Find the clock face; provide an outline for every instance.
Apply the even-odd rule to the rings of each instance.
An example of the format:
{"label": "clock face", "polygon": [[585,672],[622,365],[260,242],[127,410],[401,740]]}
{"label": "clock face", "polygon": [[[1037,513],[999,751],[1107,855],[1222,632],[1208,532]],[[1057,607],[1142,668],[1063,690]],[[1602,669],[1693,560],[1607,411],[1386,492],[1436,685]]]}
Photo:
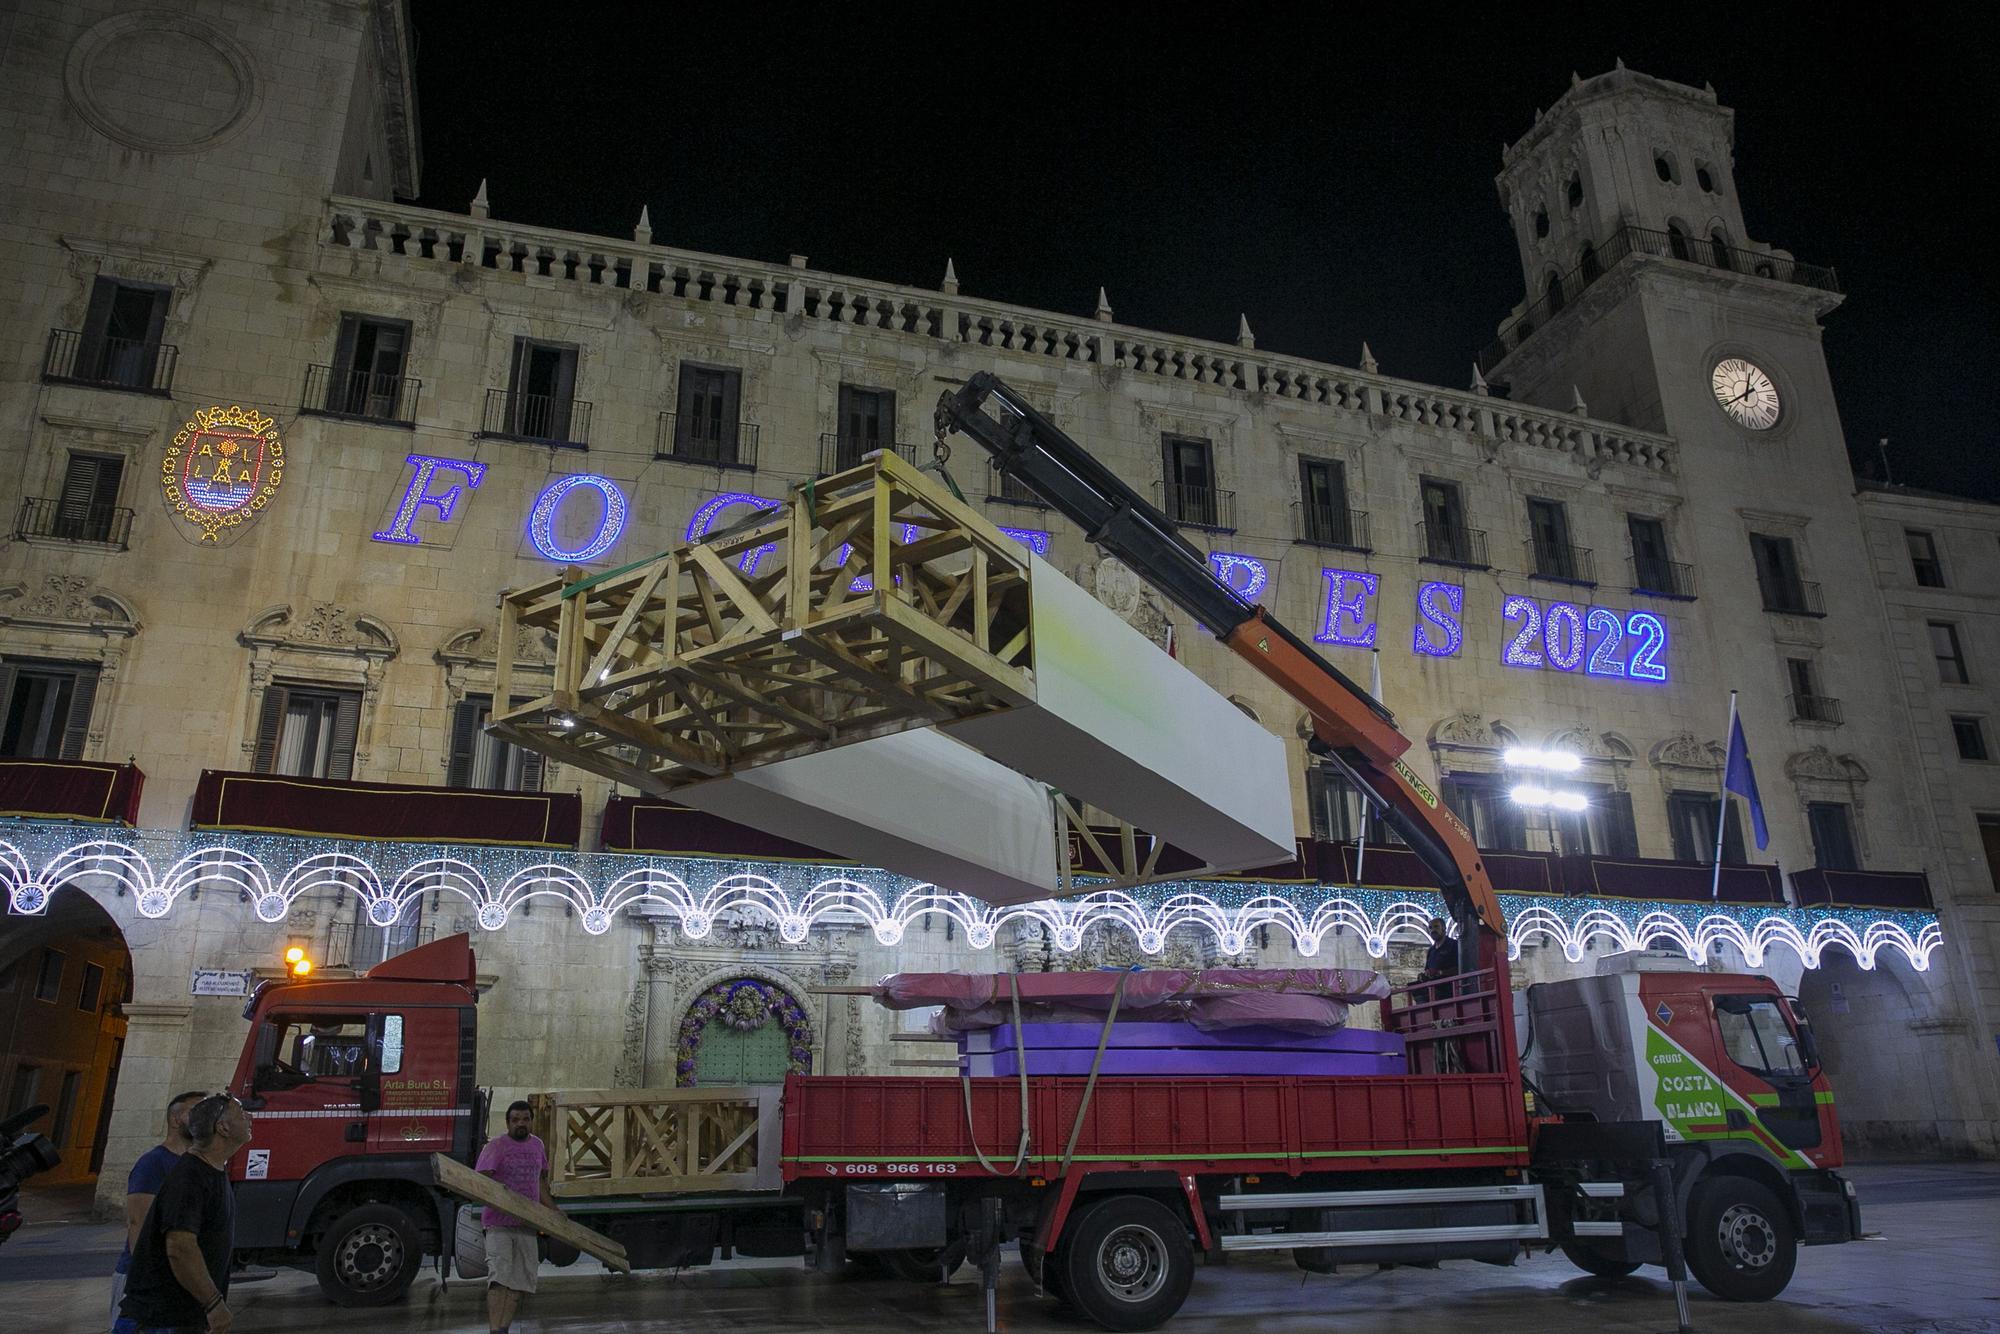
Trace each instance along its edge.
{"label": "clock face", "polygon": [[1737,358],[1727,358],[1718,362],[1711,375],[1712,390],[1721,408],[1741,426],[1753,430],[1766,430],[1776,425],[1781,416],[1781,401],[1775,383],[1769,374],[1751,362]]}

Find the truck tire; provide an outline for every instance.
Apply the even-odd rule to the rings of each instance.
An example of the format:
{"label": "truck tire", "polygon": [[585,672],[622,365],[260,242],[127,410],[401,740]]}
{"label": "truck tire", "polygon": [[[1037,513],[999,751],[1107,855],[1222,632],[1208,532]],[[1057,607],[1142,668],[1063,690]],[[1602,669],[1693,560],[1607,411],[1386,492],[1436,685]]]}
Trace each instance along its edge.
{"label": "truck tire", "polygon": [[1789,1284],[1797,1259],[1797,1238],[1790,1215],[1775,1194],[1766,1187],[1747,1178],[1721,1174],[1699,1181],[1690,1200],[1687,1263],[1692,1274],[1714,1295],[1728,1301],[1762,1301],[1774,1298]]}
{"label": "truck tire", "polygon": [[1193,1249],[1184,1220],[1168,1206],[1143,1195],[1110,1195],[1083,1207],[1070,1218],[1053,1256],[1060,1271],[1059,1287],[1070,1304],[1098,1325],[1114,1331],[1153,1330],[1177,1312],[1185,1300],[1193,1279]]}
{"label": "truck tire", "polygon": [[1639,1262],[1613,1259],[1605,1255],[1589,1242],[1581,1239],[1570,1238],[1560,1241],[1561,1252],[1576,1266],[1588,1273],[1605,1278],[1618,1278],[1633,1274],[1640,1266]]}
{"label": "truck tire", "polygon": [[418,1226],[403,1209],[388,1203],[365,1203],[346,1210],[323,1233],[318,1244],[316,1270],[320,1288],[330,1301],[344,1307],[381,1306],[401,1298],[414,1279],[423,1259]]}

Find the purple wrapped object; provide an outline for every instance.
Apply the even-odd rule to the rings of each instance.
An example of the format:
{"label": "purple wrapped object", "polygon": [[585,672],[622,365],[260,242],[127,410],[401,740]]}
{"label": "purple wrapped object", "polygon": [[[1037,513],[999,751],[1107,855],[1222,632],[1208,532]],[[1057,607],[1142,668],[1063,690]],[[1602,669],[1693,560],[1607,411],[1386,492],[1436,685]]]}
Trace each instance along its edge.
{"label": "purple wrapped object", "polygon": [[[1131,1076],[1344,1076],[1399,1075],[1407,1073],[1403,1053],[1331,1052],[1257,1049],[1106,1049],[1099,1067],[1101,1074]],[[1029,1075],[1088,1075],[1095,1053],[1094,1049],[1029,1050],[1027,1057]],[[1020,1069],[1016,1053],[1011,1050],[965,1057],[972,1076],[1015,1076]]]}

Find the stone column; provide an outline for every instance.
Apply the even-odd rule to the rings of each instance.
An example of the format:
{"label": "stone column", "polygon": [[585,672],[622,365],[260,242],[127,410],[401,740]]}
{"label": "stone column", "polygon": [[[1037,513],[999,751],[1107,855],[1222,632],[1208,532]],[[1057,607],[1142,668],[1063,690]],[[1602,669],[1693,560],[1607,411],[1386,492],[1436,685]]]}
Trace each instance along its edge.
{"label": "stone column", "polygon": [[170,1003],[135,1003],[124,1006],[127,1028],[106,1149],[95,1198],[97,1212],[104,1217],[123,1216],[126,1177],[134,1161],[161,1138],[167,1100],[182,1089],[177,1086],[189,1054],[191,1002]]}
{"label": "stone column", "polygon": [[675,1042],[679,1019],[681,980],[676,969],[673,948],[676,931],[669,922],[655,923],[653,942],[640,950],[646,981],[646,1011],[639,1085],[645,1088],[672,1088],[675,1084]]}

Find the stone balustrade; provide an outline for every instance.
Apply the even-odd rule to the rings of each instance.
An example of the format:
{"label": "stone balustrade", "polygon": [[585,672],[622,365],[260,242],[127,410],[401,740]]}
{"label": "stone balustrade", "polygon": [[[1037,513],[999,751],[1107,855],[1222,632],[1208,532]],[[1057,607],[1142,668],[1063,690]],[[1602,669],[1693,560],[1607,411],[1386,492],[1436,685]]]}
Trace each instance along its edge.
{"label": "stone balustrade", "polygon": [[353,197],[331,198],[321,238],[326,245],[409,257],[414,260],[535,275],[856,328],[891,332],[1241,392],[1400,421],[1479,441],[1566,453],[1588,468],[1612,463],[1671,475],[1676,469],[1672,439],[1582,417],[1243,348],[925,290],[875,283],[812,270],[564,232]]}

